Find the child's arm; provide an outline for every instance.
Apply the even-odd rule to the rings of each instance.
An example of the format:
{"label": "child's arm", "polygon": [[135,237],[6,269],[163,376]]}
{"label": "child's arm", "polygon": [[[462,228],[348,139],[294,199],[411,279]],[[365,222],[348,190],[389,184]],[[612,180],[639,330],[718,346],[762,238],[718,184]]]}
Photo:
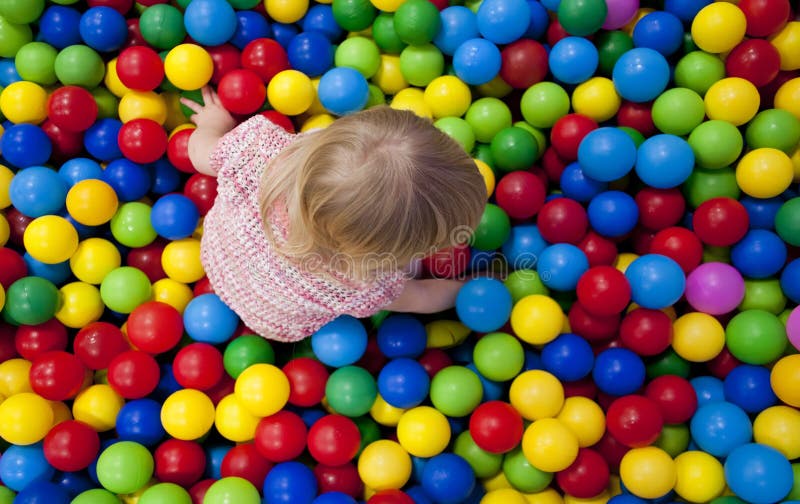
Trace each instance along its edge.
{"label": "child's arm", "polygon": [[180,102],[195,113],[189,119],[198,126],[189,138],[188,151],[191,162],[198,172],[212,176],[218,175],[211,167],[210,156],[221,137],[234,128],[236,123],[230,113],[222,106],[218,96],[208,85],[202,88],[203,105],[183,97]]}
{"label": "child's arm", "polygon": [[397,312],[422,313],[437,313],[454,307],[457,295],[464,282],[459,280],[441,279],[424,279],[420,280],[410,280],[406,283],[403,291],[399,298],[384,309]]}

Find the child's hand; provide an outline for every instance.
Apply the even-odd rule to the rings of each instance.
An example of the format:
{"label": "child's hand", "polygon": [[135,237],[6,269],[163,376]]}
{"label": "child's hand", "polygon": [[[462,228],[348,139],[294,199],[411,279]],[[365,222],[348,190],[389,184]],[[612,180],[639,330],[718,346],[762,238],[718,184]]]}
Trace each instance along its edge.
{"label": "child's hand", "polygon": [[180,102],[195,113],[189,119],[197,125],[198,129],[203,129],[221,136],[228,132],[236,126],[236,122],[230,113],[223,107],[217,94],[210,86],[204,86],[201,91],[204,105],[198,103],[187,98],[181,98]]}

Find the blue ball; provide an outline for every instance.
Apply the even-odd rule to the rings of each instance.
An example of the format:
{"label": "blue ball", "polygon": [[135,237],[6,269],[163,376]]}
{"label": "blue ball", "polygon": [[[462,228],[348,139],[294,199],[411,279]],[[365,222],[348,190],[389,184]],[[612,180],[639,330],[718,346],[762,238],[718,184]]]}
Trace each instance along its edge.
{"label": "blue ball", "polygon": [[781,288],[785,296],[795,303],[800,303],[800,259],[795,259],[787,264],[780,277],[780,282]]}
{"label": "blue ball", "polygon": [[35,259],[26,251],[23,257],[26,264],[29,276],[36,276],[44,278],[59,286],[66,282],[72,276],[69,261],[53,264],[44,263]]}
{"label": "blue ball", "polygon": [[467,461],[458,455],[450,453],[444,453],[432,457],[427,463],[423,472],[421,483],[426,494],[435,502],[443,504],[455,504],[465,501],[472,492],[476,484],[474,471]]}
{"label": "blue ball", "polygon": [[323,326],[311,336],[311,346],[316,357],[323,363],[332,367],[341,367],[353,364],[363,356],[367,347],[367,333],[362,323],[357,319],[349,315],[342,315]]}
{"label": "blue ball", "polygon": [[479,32],[484,38],[496,44],[506,44],[515,41],[525,34],[530,24],[530,9],[527,0],[483,0],[477,11],[477,24]]}
{"label": "blue ball", "polygon": [[467,7],[455,5],[445,8],[440,13],[441,26],[439,31],[433,40],[433,44],[445,55],[452,56],[461,44],[469,40],[474,39],[479,37],[477,18],[474,12]]}
{"label": "blue ball", "polygon": [[637,157],[637,148],[632,138],[621,129],[613,127],[601,127],[590,132],[581,140],[578,150],[578,161],[586,176],[601,182],[611,182],[621,178],[629,173],[634,167]]}
{"label": "blue ball", "polygon": [[83,14],[80,20],[79,31],[81,38],[87,46],[101,52],[109,52],[119,50],[125,43],[128,36],[128,27],[124,16],[111,7],[101,6],[88,8]]}
{"label": "blue ball", "polygon": [[558,243],[547,247],[540,254],[537,269],[542,283],[549,288],[558,291],[567,291],[575,289],[580,278],[589,268],[589,262],[583,251],[574,245],[565,243]]}
{"label": "blue ball", "polygon": [[290,65],[292,68],[304,73],[310,77],[314,77],[322,75],[333,66],[335,49],[328,38],[321,32],[312,31],[300,33],[294,36],[288,45],[287,52]]}
{"label": "blue ball", "polygon": [[181,185],[181,173],[167,160],[163,158],[148,165],[152,192],[158,195],[166,194],[178,190]]}
{"label": "blue ball", "polygon": [[648,504],[649,501],[640,498],[633,495],[629,493],[623,493],[613,497],[609,499],[608,504]]}
{"label": "blue ball", "polygon": [[109,161],[123,157],[118,144],[118,133],[122,126],[122,122],[116,119],[104,118],[97,121],[84,133],[84,146],[89,153],[95,158],[101,161]]}
{"label": "blue ball", "polygon": [[726,377],[724,381],[724,391],[726,400],[740,407],[747,412],[756,414],[777,403],[778,399],[770,386],[770,370],[761,366],[742,364],[733,369]]}
{"label": "blue ball", "polygon": [[589,375],[594,367],[594,353],[591,346],[586,339],[571,333],[566,333],[560,335],[552,341],[543,346],[541,356],[541,361],[544,369],[555,376],[561,381],[568,382],[579,380]]}
{"label": "blue ball", "polygon": [[152,399],[139,399],[127,402],[120,410],[116,422],[116,432],[120,440],[134,441],[147,447],[152,447],[159,443],[167,433],[162,425],[160,416],[161,404]]}
{"label": "blue ball", "polygon": [[425,400],[428,394],[430,385],[430,378],[422,365],[415,360],[404,358],[390,360],[380,371],[377,380],[378,392],[387,403],[398,408],[411,408],[419,405]]}
{"label": "blue ball", "polygon": [[532,370],[545,370],[544,365],[542,361],[542,357],[537,353],[529,349],[525,349],[524,354],[524,363],[523,368],[525,371]]}
{"label": "blue ball", "polygon": [[310,468],[299,462],[292,461],[277,464],[268,472],[263,485],[263,494],[265,502],[280,504],[310,504],[317,495],[317,480]]}
{"label": "blue ball", "polygon": [[635,227],[638,221],[639,215],[638,205],[632,196],[624,192],[618,191],[606,191],[593,198],[587,208],[587,213],[590,225],[597,233],[603,236],[612,238],[621,237],[631,232]]}
{"label": "blue ball", "polygon": [[298,27],[293,24],[276,23],[272,24],[273,38],[287,51],[291,41],[300,31]]}
{"label": "blue ball", "polygon": [[568,36],[558,41],[551,49],[548,60],[549,68],[554,77],[565,84],[578,84],[587,80],[594,74],[599,63],[599,55],[596,47],[588,40],[582,37]]}
{"label": "blue ball", "polygon": [[433,501],[430,500],[430,498],[425,492],[421,485],[415,485],[407,490],[406,493],[409,497],[411,497],[415,504],[433,504]]}
{"label": "blue ball", "polygon": [[102,179],[103,173],[103,169],[100,164],[93,160],[88,158],[73,158],[63,163],[57,172],[66,183],[69,189],[78,182],[88,179]]}
{"label": "blue ball", "polygon": [[265,17],[259,13],[254,11],[236,11],[237,23],[237,27],[230,41],[231,44],[241,50],[249,43],[254,40],[261,38],[272,38],[272,30],[269,23]]}
{"label": "blue ball", "polygon": [[731,250],[731,264],[740,271],[743,276],[756,279],[762,279],[771,277],[779,272],[783,267],[787,258],[787,248],[785,242],[775,233],[768,230],[756,229],[748,232],[743,239],[733,246]]}
{"label": "blue ball", "polygon": [[0,139],[0,151],[8,164],[21,168],[46,164],[52,153],[52,144],[46,133],[38,126],[30,124],[16,124],[5,128],[5,131]]}
{"label": "blue ball", "polygon": [[223,44],[232,38],[237,28],[238,19],[232,6],[225,0],[192,0],[186,8],[184,14],[184,25],[189,36],[201,45],[212,46]]}
{"label": "blue ball", "polygon": [[504,383],[494,381],[487,378],[480,373],[474,363],[471,362],[465,366],[467,368],[476,374],[480,380],[483,389],[482,402],[497,400],[499,400],[507,391]]}
{"label": "blue ball", "polygon": [[14,207],[24,215],[34,218],[50,214],[58,214],[64,207],[68,189],[67,185],[57,172],[44,166],[32,166],[18,171],[11,181],[8,189],[11,202]]}
{"label": "blue ball", "polygon": [[597,355],[592,373],[593,378],[599,390],[609,395],[616,396],[621,396],[635,393],[644,383],[646,372],[644,363],[638,355],[628,349],[620,348],[610,348]]}
{"label": "blue ball", "polygon": [[[59,50],[71,45],[81,44],[82,40],[80,31],[81,19],[81,13],[77,10],[73,8],[60,5],[51,5],[44,11],[39,19],[39,36],[42,42],[46,42],[55,48]],[[0,81],[0,85],[6,85],[8,84]]]}
{"label": "blue ball", "polygon": [[303,421],[307,428],[309,428],[318,420],[327,415],[326,411],[319,409],[302,409],[299,413]]}
{"label": "blue ball", "polygon": [[14,499],[14,504],[69,504],[71,500],[69,493],[63,488],[56,484],[48,481],[36,481],[25,487]]}
{"label": "blue ball", "polygon": [[473,247],[470,248],[470,262],[468,266],[468,271],[475,272],[487,270],[491,267],[497,255],[496,251],[485,251],[476,249]]}
{"label": "blue ball", "polygon": [[774,226],[775,216],[782,205],[783,201],[780,197],[776,197],[767,199],[763,199],[747,196],[740,198],[740,203],[744,206],[747,211],[750,225],[750,229],[762,229],[773,230]]}
{"label": "blue ball", "polygon": [[473,331],[482,332],[490,332],[498,330],[508,321],[512,306],[512,297],[508,290],[503,283],[497,280],[488,278],[477,278],[469,281],[462,286],[456,297],[456,311],[460,320]]}
{"label": "blue ball", "polygon": [[561,0],[540,0],[543,6],[549,11],[553,12],[557,12],[560,5]]}
{"label": "blue ball", "polygon": [[11,445],[5,450],[0,460],[0,477],[5,485],[12,490],[19,492],[34,482],[49,481],[55,473],[55,469],[50,465],[45,457],[41,442],[27,446]]}
{"label": "blue ball", "polygon": [[108,164],[103,172],[102,180],[112,187],[116,193],[120,201],[124,202],[135,201],[140,199],[146,195],[150,191],[151,179],[148,170],[142,165],[133,162],[124,158],[120,158],[112,161]]}
{"label": "blue ball", "polygon": [[545,7],[539,0],[527,0],[530,11],[530,22],[524,37],[536,40],[540,39],[546,32],[550,22],[549,16]]}
{"label": "blue ball", "polygon": [[221,468],[223,460],[232,447],[231,445],[213,445],[205,448],[206,454],[206,463],[205,476],[214,479],[221,479]]}
{"label": "blue ball", "polygon": [[160,378],[152,397],[162,401],[168,397],[173,393],[183,388],[177,381],[175,378],[172,365],[168,363],[160,364]]}
{"label": "blue ball", "polygon": [[679,18],[682,22],[687,23],[691,22],[702,8],[712,3],[712,0],[665,0],[664,5],[664,10],[673,14]]}
{"label": "blue ball", "polygon": [[224,343],[232,337],[238,327],[239,317],[215,294],[208,293],[195,297],[187,304],[183,315],[185,331],[194,341],[209,343],[213,345]]}
{"label": "blue ball", "polygon": [[646,102],[654,99],[665,90],[670,78],[670,69],[668,63],[662,54],[652,49],[643,47],[632,49],[622,54],[613,67],[612,79],[617,90],[621,97],[627,100],[635,102]]}
{"label": "blue ball", "polygon": [[456,74],[461,80],[470,85],[479,85],[487,83],[494,79],[500,71],[502,60],[500,51],[496,45],[489,40],[478,38],[473,38],[462,43],[456,50],[453,56],[453,67]]}
{"label": "blue ball", "polygon": [[548,246],[547,242],[543,239],[536,225],[532,224],[512,226],[510,236],[502,246],[502,253],[508,265],[509,269],[513,270],[524,269],[535,269],[540,255],[544,249]]}
{"label": "blue ball", "polygon": [[665,56],[670,56],[680,49],[683,43],[684,29],[681,21],[675,14],[664,11],[656,11],[646,15],[637,22],[634,28],[632,36],[633,42],[636,47],[644,47],[652,49]]}
{"label": "blue ball", "polygon": [[5,87],[12,83],[21,81],[22,79],[16,69],[15,60],[12,58],[0,58],[0,86]]}
{"label": "blue ball", "polygon": [[752,437],[752,426],[747,413],[738,406],[729,402],[712,402],[698,408],[690,422],[690,430],[692,438],[700,449],[716,457],[726,457],[736,448],[749,442]]}
{"label": "blue ball", "polygon": [[657,254],[648,254],[639,257],[630,264],[624,274],[630,283],[633,301],[643,308],[658,309],[663,309],[676,303],[682,297],[685,287],[685,276],[680,266],[671,258]]}
{"label": "blue ball", "polygon": [[[72,224],[76,230],[80,239],[82,240],[93,236],[97,236],[103,228],[99,226],[89,226],[79,223],[67,212],[63,211],[60,215]],[[114,242],[119,250],[125,250],[121,244]],[[109,236],[105,237],[113,239],[113,234],[112,236],[109,231]]]}
{"label": "blue ball", "polygon": [[159,235],[169,240],[176,240],[191,236],[197,226],[200,215],[196,206],[192,200],[181,194],[168,194],[159,198],[152,207],[151,216],[151,222],[154,229]]}
{"label": "blue ball", "polygon": [[326,492],[316,497],[312,502],[312,504],[357,504],[357,502],[354,498],[349,495],[342,492],[334,491],[330,492]]}
{"label": "blue ball", "polygon": [[394,314],[389,316],[382,322],[377,331],[376,341],[380,350],[386,357],[391,359],[404,357],[413,359],[418,357],[425,351],[427,344],[427,333],[424,325],[416,317],[406,314]]}
{"label": "blue ball", "polygon": [[317,92],[320,102],[326,110],[336,115],[347,115],[361,110],[366,106],[369,96],[369,88],[366,78],[358,71],[349,67],[337,67],[327,71],[320,79]]}
{"label": "blue ball", "polygon": [[562,172],[560,179],[560,186],[564,196],[573,200],[584,203],[589,201],[595,196],[606,190],[609,185],[605,182],[601,182],[588,176],[579,162],[572,162],[566,166]]}
{"label": "blue ball", "polygon": [[722,380],[712,376],[700,376],[689,380],[696,394],[698,402],[698,407],[717,402],[725,402],[724,384]]}
{"label": "blue ball", "polygon": [[647,139],[638,148],[635,170],[642,182],[654,188],[663,189],[676,187],[686,181],[691,174],[694,167],[695,159],[694,153],[687,141],[680,137],[668,134],[658,134]]}
{"label": "blue ball", "polygon": [[300,23],[304,32],[313,31],[317,31],[323,33],[332,43],[337,41],[343,36],[343,30],[336,21],[333,14],[332,6],[324,4],[316,4],[310,7]]}
{"label": "blue ball", "polygon": [[79,472],[60,472],[56,474],[52,481],[56,483],[60,487],[66,491],[70,498],[74,498],[79,494],[95,487],[94,483],[89,478],[84,471]]}
{"label": "blue ball", "polygon": [[794,474],[792,466],[783,454],[774,448],[762,444],[750,443],[739,447],[732,451],[724,463],[724,470],[726,482],[732,491],[743,500],[755,504],[768,504],[780,501],[786,497],[793,488],[794,480]]}

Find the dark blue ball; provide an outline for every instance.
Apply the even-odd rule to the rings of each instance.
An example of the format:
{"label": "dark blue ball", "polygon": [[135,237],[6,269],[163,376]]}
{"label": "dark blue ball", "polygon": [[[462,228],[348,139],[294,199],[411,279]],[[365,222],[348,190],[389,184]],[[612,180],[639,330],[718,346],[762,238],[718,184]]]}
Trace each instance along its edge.
{"label": "dark blue ball", "polygon": [[628,349],[620,348],[610,348],[597,355],[592,375],[595,383],[602,392],[614,396],[620,396],[634,393],[643,385],[646,374],[645,364],[638,355]]}
{"label": "dark blue ball", "polygon": [[28,485],[21,491],[17,495],[14,500],[14,504],[69,504],[71,500],[69,493],[63,488],[56,484],[48,481],[37,481]]}
{"label": "dark blue ball", "polygon": [[740,201],[747,211],[749,217],[750,229],[762,229],[773,230],[774,226],[775,216],[782,205],[784,201],[779,197],[764,199],[755,198],[748,196],[744,196]]}
{"label": "dark blue ball", "polygon": [[316,4],[309,9],[301,21],[302,30],[306,32],[311,31],[317,31],[323,33],[332,43],[337,41],[343,36],[343,30],[336,21],[333,15],[333,10],[331,5],[321,4]]}
{"label": "dark blue ball", "polygon": [[109,52],[119,50],[125,43],[128,36],[128,27],[124,16],[111,7],[100,6],[90,8],[84,12],[80,19],[79,32],[82,39],[86,45],[100,52]]}
{"label": "dark blue ball", "polygon": [[106,118],[99,120],[88,129],[84,135],[84,145],[86,149],[93,157],[102,161],[109,161],[123,157],[118,142],[118,133],[122,126],[122,122],[116,119]]}
{"label": "dark blue ball", "polygon": [[606,191],[594,197],[588,206],[587,212],[590,225],[598,234],[606,237],[615,238],[623,236],[631,232],[635,227],[638,221],[638,206],[633,197],[622,191]]}
{"label": "dark blue ball", "polygon": [[781,272],[780,282],[783,292],[793,303],[800,303],[800,259],[795,259],[787,264],[782,273]]}
{"label": "dark blue ball", "polygon": [[528,5],[530,9],[530,22],[527,30],[524,36],[536,40],[541,38],[546,32],[550,22],[549,16],[545,7],[539,0],[528,0]]}
{"label": "dark blue ball", "polygon": [[151,184],[151,191],[156,194],[161,195],[176,191],[180,187],[181,181],[181,173],[167,160],[162,158],[153,163],[148,166],[150,174]]}
{"label": "dark blue ball", "polygon": [[159,235],[169,240],[177,240],[191,236],[197,226],[200,215],[196,206],[192,200],[181,194],[168,194],[159,198],[152,207],[151,216],[151,222],[154,229]]}
{"label": "dark blue ball", "polygon": [[474,363],[471,362],[465,366],[477,375],[481,382],[483,390],[482,402],[497,400],[500,400],[503,395],[506,391],[506,388],[503,383],[496,382],[487,378],[480,373]]}
{"label": "dark blue ball", "polygon": [[677,16],[682,22],[686,23],[691,22],[702,8],[712,3],[712,0],[665,0],[664,5],[664,10]]}
{"label": "dark blue ball", "polygon": [[272,25],[273,37],[285,50],[287,50],[291,41],[301,30],[294,24],[275,23]]}
{"label": "dark blue ball", "polygon": [[45,164],[51,156],[52,150],[52,144],[46,133],[38,126],[30,124],[17,124],[6,127],[5,131],[0,139],[0,150],[7,163],[19,168]]}
{"label": "dark blue ball", "polygon": [[608,184],[594,179],[588,176],[578,162],[572,162],[566,166],[561,175],[560,180],[561,189],[565,197],[584,203],[589,201],[594,197],[607,189]]}
{"label": "dark blue ball", "polygon": [[161,404],[151,399],[138,399],[126,403],[121,409],[117,417],[116,428],[118,437],[122,440],[134,441],[148,447],[152,447],[159,443],[166,434],[161,422],[160,414]]}
{"label": "dark blue ball", "polygon": [[[47,43],[59,50],[71,45],[81,44],[82,40],[80,31],[81,19],[81,13],[77,10],[73,8],[60,5],[52,5],[45,10],[39,19],[39,34],[42,41]],[[3,86],[8,84],[0,82]]]}
{"label": "dark blue ball", "polygon": [[774,232],[762,229],[756,229],[748,232],[743,239],[731,248],[731,264],[738,269],[744,277],[759,279],[768,278],[778,273],[784,266],[787,256],[787,250],[785,242]]}
{"label": "dark blue ball", "polygon": [[414,407],[422,403],[428,395],[430,384],[430,378],[422,365],[415,360],[404,358],[391,360],[383,367],[378,376],[377,382],[378,390],[382,398],[389,404],[398,408],[409,408]]}
{"label": "dark blue ball", "polygon": [[119,200],[123,202],[135,201],[140,199],[146,195],[150,189],[150,184],[151,180],[147,169],[142,165],[133,162],[124,158],[120,158],[110,162],[104,170],[102,180],[111,186],[117,194]]}
{"label": "dark blue ball", "polygon": [[546,241],[542,237],[536,225],[532,224],[525,224],[512,227],[510,236],[503,245],[502,250],[503,255],[508,265],[509,269],[513,270],[524,269],[535,269],[542,251],[548,246]]}
{"label": "dark blue ball", "polygon": [[456,454],[448,453],[433,456],[427,463],[423,472],[422,485],[425,492],[433,501],[444,504],[453,504],[465,501],[472,492],[476,484],[474,471],[466,460]]}
{"label": "dark blue ball", "polygon": [[419,357],[425,350],[427,343],[427,333],[424,325],[415,316],[404,314],[392,314],[383,321],[378,329],[376,338],[379,349],[385,356],[391,359],[406,357],[413,359]]}
{"label": "dark blue ball", "polygon": [[646,47],[657,51],[665,56],[670,56],[680,49],[683,43],[683,38],[684,32],[681,20],[674,14],[667,11],[656,11],[646,15],[637,22],[634,28],[632,36],[635,47]]}
{"label": "dark blue ball", "polygon": [[237,27],[232,38],[230,39],[230,43],[241,50],[250,42],[256,39],[263,38],[272,38],[273,33],[270,25],[266,18],[258,12],[252,11],[236,11],[237,23]]}
{"label": "dark blue ball", "polygon": [[432,43],[445,55],[452,56],[456,51],[460,45],[468,40],[473,39],[479,36],[476,14],[466,7],[457,5],[445,8],[440,13],[441,26]]}
{"label": "dark blue ball", "polygon": [[317,495],[317,480],[310,468],[299,462],[292,461],[280,463],[274,466],[266,476],[263,486],[263,494],[265,502],[280,504],[310,504]]}
{"label": "dark blue ball", "polygon": [[542,347],[541,358],[543,368],[555,376],[561,381],[569,382],[579,380],[589,375],[594,365],[594,353],[591,346],[586,339],[571,333],[564,333]]}
{"label": "dark blue ball", "polygon": [[742,364],[733,369],[726,377],[724,381],[724,391],[726,400],[738,406],[748,413],[756,414],[777,403],[778,399],[770,384],[770,370],[761,366]]}
{"label": "dark blue ball", "polygon": [[312,31],[300,33],[294,36],[288,46],[287,50],[289,62],[292,68],[302,72],[311,77],[316,77],[322,75],[333,66],[334,56],[334,49],[329,39],[321,32]]}

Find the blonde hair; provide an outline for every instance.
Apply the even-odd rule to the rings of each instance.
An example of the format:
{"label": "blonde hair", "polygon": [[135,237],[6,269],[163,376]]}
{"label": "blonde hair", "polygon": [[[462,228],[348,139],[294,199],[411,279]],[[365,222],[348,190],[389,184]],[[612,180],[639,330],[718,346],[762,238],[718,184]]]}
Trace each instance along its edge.
{"label": "blonde hair", "polygon": [[[261,209],[268,239],[280,253],[300,258],[313,255],[325,261],[345,257],[352,273],[362,280],[371,277],[381,266],[373,259],[389,257],[398,268],[405,267],[416,258],[465,240],[480,221],[486,201],[486,186],[474,162],[458,143],[424,119],[411,112],[381,106],[341,118],[323,130],[300,137],[276,158],[276,166],[265,170],[261,183]],[[289,219],[287,240],[277,240],[269,220],[274,204],[285,201]]]}

